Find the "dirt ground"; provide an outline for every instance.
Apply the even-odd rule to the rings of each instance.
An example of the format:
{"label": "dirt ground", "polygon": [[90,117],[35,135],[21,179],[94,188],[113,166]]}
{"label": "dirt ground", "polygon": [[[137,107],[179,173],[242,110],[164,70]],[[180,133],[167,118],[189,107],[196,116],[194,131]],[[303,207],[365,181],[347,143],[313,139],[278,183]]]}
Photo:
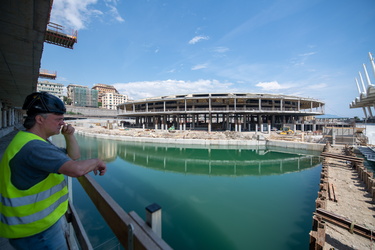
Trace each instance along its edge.
{"label": "dirt ground", "polygon": [[[351,168],[350,164],[345,161],[331,158],[328,158],[328,182],[334,184],[337,198],[337,202],[331,200],[327,200],[327,206],[326,210],[346,218],[357,224],[369,229],[375,230],[375,205],[372,201],[369,192],[366,191],[363,183],[358,177],[357,171]],[[347,230],[326,222],[326,243],[323,249],[338,249],[342,250],[351,249],[358,249],[362,250],[369,249],[375,249],[375,242],[371,242],[370,240],[356,234],[352,234]],[[330,153],[343,154],[343,149],[332,147]]]}

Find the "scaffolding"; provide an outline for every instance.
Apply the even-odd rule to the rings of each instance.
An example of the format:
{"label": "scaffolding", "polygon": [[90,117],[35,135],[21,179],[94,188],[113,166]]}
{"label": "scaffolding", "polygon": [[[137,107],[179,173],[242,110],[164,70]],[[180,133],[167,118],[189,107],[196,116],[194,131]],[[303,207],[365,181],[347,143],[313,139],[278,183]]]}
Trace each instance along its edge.
{"label": "scaffolding", "polygon": [[57,76],[57,72],[55,71],[51,71],[44,69],[40,69],[39,73],[39,77],[42,78],[50,79],[55,80]]}
{"label": "scaffolding", "polygon": [[73,30],[72,30],[68,32],[64,27],[58,24],[50,22],[49,24],[48,22],[45,38],[45,42],[67,48],[73,49],[74,44],[77,43],[77,36],[78,32]]}

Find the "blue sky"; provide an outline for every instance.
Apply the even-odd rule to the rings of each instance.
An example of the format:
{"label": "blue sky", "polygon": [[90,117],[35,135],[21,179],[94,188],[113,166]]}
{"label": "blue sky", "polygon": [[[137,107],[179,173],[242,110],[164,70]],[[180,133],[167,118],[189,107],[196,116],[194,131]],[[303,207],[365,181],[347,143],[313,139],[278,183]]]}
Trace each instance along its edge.
{"label": "blue sky", "polygon": [[375,0],[152,0],[54,0],[51,17],[51,21],[62,25],[67,29],[78,29],[78,41],[73,50],[45,43],[41,64],[41,68],[57,72],[57,77],[54,81],[65,85],[78,84],[90,87],[98,83],[113,85],[123,94],[135,99],[177,94],[198,93],[266,93],[292,95],[317,99],[326,102],[325,113],[347,117],[364,117],[362,109],[349,109],[349,103],[359,96],[355,78],[359,78],[359,71],[364,75],[363,65],[365,63],[373,85],[375,81],[368,54],[375,54]]}

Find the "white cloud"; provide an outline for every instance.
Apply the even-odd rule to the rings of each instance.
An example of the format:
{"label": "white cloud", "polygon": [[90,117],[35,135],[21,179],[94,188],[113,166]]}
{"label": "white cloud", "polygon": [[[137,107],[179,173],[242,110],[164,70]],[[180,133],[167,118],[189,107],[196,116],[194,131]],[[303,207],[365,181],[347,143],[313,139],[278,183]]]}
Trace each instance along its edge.
{"label": "white cloud", "polygon": [[309,89],[322,89],[327,87],[327,84],[323,83],[319,83],[321,84],[313,84],[308,86]]}
{"label": "white cloud", "polygon": [[51,15],[51,22],[56,23],[65,27],[77,30],[85,29],[92,19],[105,16],[107,12],[114,20],[119,22],[123,22],[124,20],[120,15],[116,7],[118,1],[114,0],[106,0],[106,6],[109,10],[104,13],[103,11],[95,8],[94,6],[97,4],[98,0],[54,0]]}
{"label": "white cloud", "polygon": [[190,40],[189,43],[190,44],[194,44],[202,40],[207,40],[210,38],[207,36],[196,36]]}
{"label": "white cloud", "polygon": [[307,53],[301,54],[298,56],[305,57],[306,57],[316,54],[316,52],[309,52]]}
{"label": "white cloud", "polygon": [[168,79],[170,80],[152,81],[133,82],[125,83],[117,83],[112,85],[122,94],[128,95],[132,99],[136,100],[141,99],[169,95],[174,95],[196,93],[218,93],[237,92],[232,83],[222,83],[216,80],[205,80],[201,79],[196,81],[192,81],[174,80]]}
{"label": "white cloud", "polygon": [[207,68],[207,64],[199,64],[194,66],[190,69],[193,70],[197,70]]}
{"label": "white cloud", "polygon": [[116,7],[117,6],[117,2],[119,1],[115,0],[106,0],[105,3],[106,1],[106,5],[109,9],[109,12],[114,19],[119,22],[123,22],[124,20],[120,15]]}
{"label": "white cloud", "polygon": [[284,89],[290,88],[285,86],[280,85],[277,81],[272,81],[270,82],[260,82],[255,86],[262,88],[263,91],[274,91]]}
{"label": "white cloud", "polygon": [[215,49],[214,47],[214,52],[220,53],[224,53],[230,50],[228,49],[230,48],[224,47],[216,47]]}

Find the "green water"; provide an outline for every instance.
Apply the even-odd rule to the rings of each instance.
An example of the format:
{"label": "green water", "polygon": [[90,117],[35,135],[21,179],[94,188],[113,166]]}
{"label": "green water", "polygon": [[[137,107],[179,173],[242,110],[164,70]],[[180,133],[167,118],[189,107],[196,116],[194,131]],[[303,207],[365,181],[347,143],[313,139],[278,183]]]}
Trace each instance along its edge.
{"label": "green water", "polygon": [[[108,170],[105,176],[94,176],[95,180],[128,212],[134,211],[145,220],[145,207],[153,203],[158,203],[162,208],[162,237],[173,249],[308,249],[309,237],[319,184],[321,166],[318,152],[295,150],[289,152],[284,149],[260,147],[210,147],[126,142],[77,136],[81,149],[82,158],[99,157],[107,162]],[[113,249],[117,243],[112,233],[78,182],[73,180],[73,201],[95,249]],[[54,138],[54,143],[61,145],[61,136]]]}

